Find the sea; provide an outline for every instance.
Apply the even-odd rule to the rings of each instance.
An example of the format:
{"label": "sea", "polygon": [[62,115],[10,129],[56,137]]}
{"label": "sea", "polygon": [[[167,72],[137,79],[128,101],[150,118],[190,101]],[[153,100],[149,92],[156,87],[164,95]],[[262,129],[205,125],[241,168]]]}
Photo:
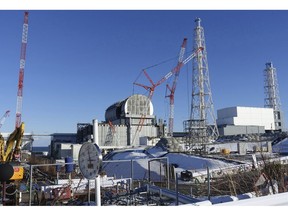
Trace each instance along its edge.
{"label": "sea", "polygon": [[32,152],[48,152],[49,150],[49,146],[33,146],[32,148]]}

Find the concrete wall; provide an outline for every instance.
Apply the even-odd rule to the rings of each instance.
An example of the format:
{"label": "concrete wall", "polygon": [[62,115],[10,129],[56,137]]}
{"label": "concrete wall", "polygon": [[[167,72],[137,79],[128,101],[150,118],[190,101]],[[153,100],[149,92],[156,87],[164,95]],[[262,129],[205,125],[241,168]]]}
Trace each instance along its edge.
{"label": "concrete wall", "polygon": [[228,108],[225,108],[217,111],[217,126],[224,125],[246,126],[264,126],[265,130],[275,130],[274,117],[274,113],[272,108],[267,108],[247,107],[232,107]]}
{"label": "concrete wall", "polygon": [[218,128],[219,131],[219,135],[222,136],[238,135],[241,134],[261,134],[265,133],[265,129],[264,126],[243,126],[225,125],[227,126],[222,126]]}

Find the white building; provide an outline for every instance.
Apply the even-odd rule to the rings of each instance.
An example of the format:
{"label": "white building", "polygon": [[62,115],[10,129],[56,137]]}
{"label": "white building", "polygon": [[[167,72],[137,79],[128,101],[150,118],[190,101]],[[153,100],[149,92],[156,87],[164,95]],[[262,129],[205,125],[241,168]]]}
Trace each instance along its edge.
{"label": "white building", "polygon": [[[275,130],[274,117],[274,113],[272,108],[245,107],[235,106],[237,107],[222,108],[224,109],[217,110],[217,120],[216,120],[220,135],[246,134],[253,133],[263,133],[267,130]],[[224,128],[229,128],[229,131],[220,130]]]}

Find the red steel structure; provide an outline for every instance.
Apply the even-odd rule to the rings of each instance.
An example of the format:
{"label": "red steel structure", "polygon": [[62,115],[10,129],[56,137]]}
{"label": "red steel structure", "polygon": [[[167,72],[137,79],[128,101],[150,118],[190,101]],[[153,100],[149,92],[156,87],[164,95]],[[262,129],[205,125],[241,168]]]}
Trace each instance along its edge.
{"label": "red steel structure", "polygon": [[[147,86],[142,84],[136,83],[134,81],[134,84],[142,87],[149,91],[149,95],[148,97],[151,102],[152,98],[152,97],[157,86],[161,85],[161,84],[167,80],[174,74],[179,74],[180,69],[191,60],[192,60],[199,51],[203,50],[203,48],[201,47],[194,52],[185,59],[183,60],[184,55],[186,47],[187,42],[187,38],[184,38],[184,39],[181,46],[178,63],[176,67],[175,67],[157,82],[155,84],[153,81],[145,70],[142,71],[151,84],[151,86]],[[142,115],[140,121],[136,130],[136,133],[141,131],[145,118],[146,115]],[[132,144],[134,142],[133,140]],[[135,136],[134,139],[136,136],[135,134]]]}
{"label": "red steel structure", "polygon": [[[165,96],[170,98],[170,104],[169,121],[168,136],[173,136],[174,120],[174,96],[176,89],[178,79],[180,72],[180,70],[183,64],[184,50],[182,56],[181,53],[182,49],[181,49],[178,62],[174,76],[172,87],[170,87],[168,83],[166,86],[166,90],[168,89],[170,92],[170,94],[168,95]],[[202,47],[198,49],[193,53],[192,53],[190,57],[191,59],[195,57],[203,48]],[[183,45],[182,46],[183,48]]]}

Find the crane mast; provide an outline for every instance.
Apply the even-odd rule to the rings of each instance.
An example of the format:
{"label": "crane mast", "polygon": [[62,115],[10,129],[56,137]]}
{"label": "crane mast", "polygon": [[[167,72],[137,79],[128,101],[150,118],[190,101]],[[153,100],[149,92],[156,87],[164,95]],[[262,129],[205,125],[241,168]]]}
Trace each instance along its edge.
{"label": "crane mast", "polygon": [[24,72],[26,57],[26,51],[28,32],[28,12],[25,12],[24,15],[24,19],[22,35],[21,49],[20,58],[20,66],[18,84],[17,100],[16,111],[16,120],[15,127],[18,128],[20,127],[21,123],[22,106],[23,94],[23,86],[24,76]]}
{"label": "crane mast", "polygon": [[[156,83],[153,82],[153,81],[145,70],[142,71],[151,84],[151,86],[148,86],[134,82],[134,85],[137,85],[142,87],[149,91],[149,95],[148,98],[150,102],[152,99],[152,97],[157,86],[161,85],[161,84],[167,80],[182,67],[182,61],[181,64],[179,64],[174,68],[170,71]],[[136,137],[137,132],[140,132],[144,123],[144,122],[146,115],[144,114],[142,114],[137,128],[135,133],[136,133],[132,142],[133,144]],[[183,58],[185,50],[186,42],[187,44],[187,40],[185,37],[181,46],[179,59],[182,58]],[[147,108],[149,105],[150,104],[147,104]]]}
{"label": "crane mast", "polygon": [[[184,53],[186,44],[186,40],[184,45],[184,43],[183,41],[182,48],[184,49],[181,49],[178,62],[175,73],[173,83],[171,88],[167,83],[166,88],[170,91],[170,95],[166,95],[167,98],[168,96],[170,100],[170,104],[169,121],[168,135],[173,137],[174,119],[174,96],[176,89],[178,79],[183,62]],[[189,58],[185,59],[185,64],[189,61],[194,58],[197,54],[199,52],[204,49],[201,47],[199,48],[189,56]]]}
{"label": "crane mast", "polygon": [[[157,82],[155,84],[153,81],[145,70],[142,71],[151,84],[151,86],[148,86],[134,82],[134,85],[137,85],[142,87],[149,91],[149,95],[148,97],[151,102],[152,98],[152,97],[157,86],[161,85],[164,82],[170,78],[173,74],[177,73],[178,70],[179,72],[181,68],[191,60],[194,58],[196,52],[197,52],[204,49],[201,47],[198,48],[197,51],[196,51],[190,55],[185,59],[182,61],[184,55],[185,49],[186,44],[187,40],[185,37],[184,39],[181,46],[179,60],[180,61],[179,64],[170,71],[163,77]],[[140,132],[142,128],[146,116],[144,113],[141,117],[140,121],[136,130],[134,138],[132,143],[134,143],[134,142],[137,132]]]}

